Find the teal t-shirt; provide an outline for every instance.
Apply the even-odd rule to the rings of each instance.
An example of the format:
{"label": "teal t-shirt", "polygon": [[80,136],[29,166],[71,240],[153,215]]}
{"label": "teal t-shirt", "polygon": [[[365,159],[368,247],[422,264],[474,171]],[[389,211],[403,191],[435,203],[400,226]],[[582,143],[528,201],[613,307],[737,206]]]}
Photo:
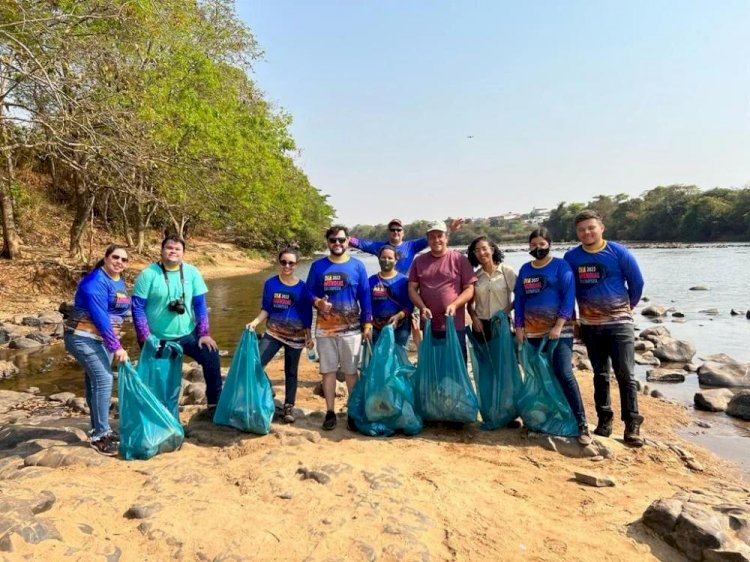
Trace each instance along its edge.
{"label": "teal t-shirt", "polygon": [[170,301],[180,298],[183,293],[183,284],[181,283],[179,270],[173,271],[167,271],[168,287],[162,271],[158,264],[154,263],[145,268],[137,277],[132,295],[146,299],[146,306],[145,310],[150,332],[160,339],[176,339],[193,332],[196,326],[195,315],[192,304],[193,297],[207,293],[208,289],[199,271],[193,265],[183,263],[184,291],[185,313],[181,315],[169,310],[167,306]]}

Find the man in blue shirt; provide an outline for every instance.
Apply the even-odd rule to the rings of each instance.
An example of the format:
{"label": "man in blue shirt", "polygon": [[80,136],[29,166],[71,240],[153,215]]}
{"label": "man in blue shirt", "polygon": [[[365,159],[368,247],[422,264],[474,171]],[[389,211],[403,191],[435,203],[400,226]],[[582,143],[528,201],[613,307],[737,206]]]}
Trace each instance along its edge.
{"label": "man in blue shirt", "polygon": [[595,434],[607,437],[611,436],[613,414],[610,398],[608,359],[612,363],[619,387],[622,419],[625,423],[624,442],[633,446],[643,446],[643,440],[640,434],[640,427],[644,420],[638,409],[637,388],[634,376],[634,328],[632,312],[640,300],[644,284],[643,278],[634,256],[623,245],[603,239],[604,226],[599,214],[592,210],[584,210],[575,217],[576,231],[581,244],[565,253],[565,259],[570,265],[574,275],[581,328],[581,337],[587,349],[594,373],[594,397],[598,420]]}

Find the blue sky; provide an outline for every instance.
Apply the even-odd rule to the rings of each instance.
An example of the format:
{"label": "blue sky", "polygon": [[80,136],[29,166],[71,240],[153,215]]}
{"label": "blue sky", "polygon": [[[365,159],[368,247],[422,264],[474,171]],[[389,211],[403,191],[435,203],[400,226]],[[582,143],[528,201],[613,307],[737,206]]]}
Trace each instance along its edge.
{"label": "blue sky", "polygon": [[689,183],[703,187],[742,187],[750,182],[750,1],[600,1],[554,2],[342,0],[238,0],[237,13],[250,26],[265,54],[254,68],[254,78],[269,100],[293,116],[292,133],[301,151],[297,161],[315,186],[328,194],[340,220],[348,224],[384,222],[395,216],[407,221],[455,216],[476,217],[554,206],[561,201],[586,201],[598,194],[626,193],[634,196],[658,185]]}

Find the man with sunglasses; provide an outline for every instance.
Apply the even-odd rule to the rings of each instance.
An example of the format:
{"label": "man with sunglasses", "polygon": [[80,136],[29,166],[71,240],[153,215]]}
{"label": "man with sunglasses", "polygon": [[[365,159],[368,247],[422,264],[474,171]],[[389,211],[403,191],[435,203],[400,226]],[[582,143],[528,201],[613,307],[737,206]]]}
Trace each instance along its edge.
{"label": "man with sunglasses", "polygon": [[184,354],[198,362],[202,368],[206,386],[206,393],[209,410],[216,407],[222,386],[218,346],[209,333],[208,309],[205,296],[208,290],[204,280],[196,267],[183,262],[185,246],[184,241],[176,235],[169,235],[162,241],[160,261],[145,268],[137,277],[133,291],[133,319],[137,340],[141,346],[150,336],[162,342],[171,341],[179,343]]}
{"label": "man with sunglasses", "polygon": [[[395,218],[388,223],[389,237],[388,241],[378,241],[364,240],[353,237],[349,237],[349,245],[366,253],[374,255],[378,255],[381,248],[387,244],[394,247],[398,252],[400,256],[396,263],[395,270],[400,273],[407,275],[415,257],[426,248],[428,247],[428,241],[426,237],[404,241],[404,230],[402,220]],[[460,218],[451,220],[448,230],[451,232],[458,230],[463,222],[463,219]]]}
{"label": "man with sunglasses", "polygon": [[[347,226],[335,225],[327,229],[326,236],[329,255],[316,261],[311,265],[307,280],[307,285],[313,297],[313,304],[318,312],[315,332],[327,411],[322,427],[325,431],[336,428],[335,400],[336,374],[339,367],[343,371],[350,394],[356,382],[359,356],[363,336],[369,340],[372,333],[372,310],[368,277],[365,265],[360,261],[345,254],[349,239]],[[350,421],[349,428],[353,427]]]}

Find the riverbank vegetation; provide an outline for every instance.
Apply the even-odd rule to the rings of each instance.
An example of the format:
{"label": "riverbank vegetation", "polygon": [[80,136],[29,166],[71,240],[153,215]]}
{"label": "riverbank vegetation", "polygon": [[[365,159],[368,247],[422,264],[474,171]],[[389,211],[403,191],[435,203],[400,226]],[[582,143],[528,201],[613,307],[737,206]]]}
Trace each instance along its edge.
{"label": "riverbank vegetation", "polygon": [[203,228],[226,240],[257,249],[274,249],[278,243],[295,242],[306,252],[319,244],[321,231],[329,224],[334,210],[295,163],[296,147],[289,131],[291,116],[272,107],[250,76],[253,64],[263,55],[250,30],[237,17],[229,0],[162,0],[81,2],[72,0],[14,0],[0,2],[0,212],[3,236],[3,258],[20,257],[26,232],[34,228],[34,211],[44,206],[39,200],[52,201],[70,210],[66,244],[71,257],[82,259],[86,232],[94,223],[141,253],[149,231],[169,229],[183,235]]}
{"label": "riverbank vegetation", "polygon": [[[574,218],[577,213],[586,208],[595,209],[602,215],[607,231],[607,239],[655,242],[711,242],[750,241],[750,186],[740,189],[718,188],[702,190],[695,186],[671,185],[656,187],[633,199],[625,194],[597,196],[588,202],[559,203],[547,216],[532,212],[507,218],[500,216],[481,218],[467,218],[461,229],[451,235],[451,245],[468,245],[476,236],[485,235],[498,242],[525,242],[530,230],[540,225],[549,228],[555,241],[576,241]],[[373,225],[357,225],[353,230],[354,235],[364,239],[388,239],[387,224]],[[428,221],[420,220],[405,226],[405,239],[423,237]]]}

